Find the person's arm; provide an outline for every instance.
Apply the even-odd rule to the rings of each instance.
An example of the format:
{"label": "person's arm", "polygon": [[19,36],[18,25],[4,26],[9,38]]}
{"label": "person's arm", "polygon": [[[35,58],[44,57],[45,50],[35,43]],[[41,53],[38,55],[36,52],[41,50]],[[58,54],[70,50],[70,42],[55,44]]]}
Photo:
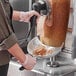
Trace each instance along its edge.
{"label": "person's arm", "polygon": [[25,12],[23,11],[18,11],[14,10],[13,13],[12,19],[18,21],[25,22],[29,22],[30,18],[35,15],[36,15],[38,19],[40,17],[40,14],[37,12],[33,10]]}
{"label": "person's arm", "polygon": [[12,19],[18,21],[20,20],[20,13],[21,12],[17,11],[14,10],[13,12]]}
{"label": "person's arm", "polygon": [[0,25],[0,51],[4,51],[3,50],[7,51],[8,49],[8,52],[14,56],[14,58],[15,56],[17,60],[18,59],[25,69],[31,70],[34,66],[36,64],[36,60],[31,56],[29,55],[25,55],[21,48],[20,47],[17,42],[17,39],[15,35],[12,31],[9,24],[5,14],[5,10],[4,10],[2,5],[0,2],[0,22],[1,20]]}
{"label": "person's arm", "polygon": [[13,46],[8,49],[9,53],[11,53],[15,58],[16,56],[16,60],[17,58],[22,64],[24,62],[26,58],[24,53],[18,44],[19,43],[15,43]]}
{"label": "person's arm", "polygon": [[36,63],[36,59],[31,56],[27,54],[25,55],[24,53],[17,43],[16,44],[12,46],[12,47],[8,49],[9,53],[10,53],[19,60],[19,61],[23,66],[25,69],[29,70],[33,69],[33,68]]}

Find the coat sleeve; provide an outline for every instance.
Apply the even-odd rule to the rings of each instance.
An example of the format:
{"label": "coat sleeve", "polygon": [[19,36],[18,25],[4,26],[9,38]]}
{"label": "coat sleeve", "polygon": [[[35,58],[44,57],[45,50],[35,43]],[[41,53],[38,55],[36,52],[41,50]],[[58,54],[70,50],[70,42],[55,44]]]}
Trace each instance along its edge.
{"label": "coat sleeve", "polygon": [[1,2],[0,3],[0,50],[7,49],[8,49],[13,46],[13,45],[17,43],[17,39],[15,35],[12,31],[12,29],[11,29],[9,24],[8,21],[6,14]]}

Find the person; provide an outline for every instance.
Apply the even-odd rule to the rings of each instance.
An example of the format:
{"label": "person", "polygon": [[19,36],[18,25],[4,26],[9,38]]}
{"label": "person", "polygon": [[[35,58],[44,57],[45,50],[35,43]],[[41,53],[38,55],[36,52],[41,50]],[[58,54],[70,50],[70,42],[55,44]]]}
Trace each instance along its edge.
{"label": "person", "polygon": [[19,61],[23,67],[27,70],[29,70],[33,69],[33,68],[36,63],[36,59],[29,55],[30,54],[25,54],[19,45],[17,41],[17,39],[15,35],[10,26],[12,25],[12,20],[21,21],[25,22],[29,22],[30,18],[34,15],[38,16],[37,17],[37,19],[38,19],[40,15],[39,16],[39,12],[38,14],[37,12],[33,10],[25,12],[21,11],[12,10],[12,6],[11,8],[10,4],[8,0],[0,0],[0,75],[3,76],[7,76],[9,65],[10,58],[10,54],[14,56],[14,58],[15,56],[18,61],[19,59]]}

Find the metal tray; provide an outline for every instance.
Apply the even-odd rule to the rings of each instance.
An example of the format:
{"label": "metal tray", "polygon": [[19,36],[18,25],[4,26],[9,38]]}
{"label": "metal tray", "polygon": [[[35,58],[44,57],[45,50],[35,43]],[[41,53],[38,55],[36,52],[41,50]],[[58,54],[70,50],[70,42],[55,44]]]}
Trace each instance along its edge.
{"label": "metal tray", "polygon": [[[61,51],[63,44],[59,47],[54,47],[45,45],[40,41],[38,36],[36,37],[35,37],[30,41],[29,42],[27,46],[27,50],[30,55],[31,53],[31,55],[36,57],[37,58],[48,58],[52,57],[56,55]],[[42,56],[36,55],[33,54],[33,51],[40,46],[44,46],[46,48],[46,52],[49,48],[49,50],[53,50],[53,51],[50,55],[50,53]]]}

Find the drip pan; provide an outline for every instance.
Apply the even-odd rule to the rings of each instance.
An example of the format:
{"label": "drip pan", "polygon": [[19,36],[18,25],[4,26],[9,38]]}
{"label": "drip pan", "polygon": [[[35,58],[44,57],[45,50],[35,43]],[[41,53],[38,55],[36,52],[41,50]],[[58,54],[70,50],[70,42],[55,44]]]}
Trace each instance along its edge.
{"label": "drip pan", "polygon": [[[38,36],[36,37],[35,37],[28,43],[27,48],[28,53],[37,58],[49,58],[54,56],[58,54],[61,50],[63,46],[63,44],[59,47],[54,47],[45,45],[39,40],[39,36]],[[39,55],[34,54],[35,50],[39,48],[42,47],[46,50],[46,52],[45,50],[46,54],[41,55],[37,54]]]}

